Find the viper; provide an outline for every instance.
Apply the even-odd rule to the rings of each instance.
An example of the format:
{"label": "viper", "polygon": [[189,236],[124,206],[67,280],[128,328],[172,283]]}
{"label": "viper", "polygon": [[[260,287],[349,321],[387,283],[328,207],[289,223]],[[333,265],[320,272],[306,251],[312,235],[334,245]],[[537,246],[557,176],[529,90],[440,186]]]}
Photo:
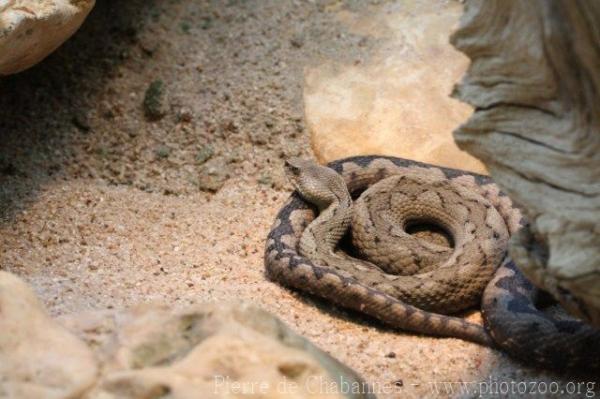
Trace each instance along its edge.
{"label": "viper", "polygon": [[[538,308],[538,300],[543,294],[530,284],[509,259],[506,252],[509,237],[517,232],[524,221],[520,211],[499,189],[488,176],[399,158],[380,156],[359,156],[334,161],[326,167],[307,160],[293,159],[286,161],[286,174],[296,190],[279,212],[267,238],[265,260],[267,275],[283,284],[323,298],[343,307],[364,313],[396,328],[425,334],[464,339],[487,346],[501,348],[511,355],[547,367],[600,369],[600,332],[573,318],[548,315]],[[481,302],[484,326],[456,317],[456,312],[478,306]]]}

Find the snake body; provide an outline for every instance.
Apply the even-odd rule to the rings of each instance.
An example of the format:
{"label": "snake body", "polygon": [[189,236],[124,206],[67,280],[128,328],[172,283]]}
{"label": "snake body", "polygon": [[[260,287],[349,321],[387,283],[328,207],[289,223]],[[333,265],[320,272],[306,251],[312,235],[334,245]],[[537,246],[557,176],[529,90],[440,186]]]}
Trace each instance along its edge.
{"label": "snake body", "polygon": [[[513,262],[508,262],[502,266],[485,289],[482,302],[482,310],[485,324],[497,346],[519,360],[539,367],[555,369],[563,371],[582,370],[597,375],[600,371],[600,331],[566,314],[561,308],[548,306],[554,302],[547,294],[534,287],[517,268]],[[550,311],[541,311],[547,307]]]}
{"label": "snake body", "polygon": [[[267,238],[265,263],[268,276],[283,284],[326,299],[338,305],[370,315],[395,328],[431,335],[460,338],[488,346],[499,347],[516,357],[537,360],[539,365],[562,368],[580,367],[584,364],[591,369],[600,368],[600,333],[577,320],[555,320],[535,308],[536,292],[505,256],[506,239],[520,228],[521,213],[487,176],[398,158],[379,156],[361,156],[334,161],[325,168],[305,161],[293,160],[287,163],[287,173],[297,189],[279,212]],[[478,303],[482,290],[486,287],[483,302],[484,327],[444,313],[452,313]],[[353,243],[369,261],[357,259],[339,251],[338,245],[351,223]],[[419,230],[409,231],[412,223],[441,227],[442,234],[430,231],[421,237]],[[573,348],[573,342],[595,348],[589,351]],[[551,355],[560,350],[562,355]]]}
{"label": "snake body", "polygon": [[[414,168],[410,173],[391,175],[371,184],[363,178],[363,186],[353,188],[364,191],[353,205],[351,195],[342,176],[331,169],[300,159],[291,159],[286,164],[287,175],[301,194],[319,207],[319,216],[303,231],[299,244],[299,254],[320,264],[334,268],[338,273],[355,279],[375,290],[426,311],[441,313],[454,313],[479,303],[483,291],[505,254],[509,236],[505,223],[495,207],[477,190],[478,186],[469,187],[434,170]],[[445,232],[454,247],[424,240],[410,234],[411,226],[437,226],[439,231]],[[336,254],[337,245],[351,224],[353,244],[371,263]],[[430,270],[436,257],[439,262],[438,269]]]}

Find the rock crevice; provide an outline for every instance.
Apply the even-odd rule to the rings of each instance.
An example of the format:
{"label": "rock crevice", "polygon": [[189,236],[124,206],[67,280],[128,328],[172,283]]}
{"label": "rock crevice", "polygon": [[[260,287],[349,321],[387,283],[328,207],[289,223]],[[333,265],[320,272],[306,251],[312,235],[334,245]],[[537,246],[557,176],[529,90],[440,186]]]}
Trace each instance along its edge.
{"label": "rock crevice", "polygon": [[453,96],[475,107],[474,115],[453,133],[460,148],[482,160],[498,184],[523,208],[530,224],[512,240],[510,253],[524,273],[537,285],[551,292],[568,311],[600,327],[600,235],[597,228],[600,211],[600,99],[600,17],[600,3],[583,1],[558,2],[545,0],[472,0],[467,2],[459,29],[452,35],[451,42],[472,60],[464,80],[454,89]]}

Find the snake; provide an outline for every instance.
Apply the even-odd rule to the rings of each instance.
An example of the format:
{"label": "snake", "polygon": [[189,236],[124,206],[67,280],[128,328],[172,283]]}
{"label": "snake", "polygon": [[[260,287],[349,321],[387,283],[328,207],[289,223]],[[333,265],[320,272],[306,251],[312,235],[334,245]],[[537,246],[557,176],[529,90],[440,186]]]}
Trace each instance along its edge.
{"label": "snake", "polygon": [[[536,366],[566,370],[577,369],[600,370],[600,332],[581,321],[559,312],[549,313],[548,298],[525,278],[507,255],[507,248],[510,237],[517,234],[526,222],[522,213],[488,176],[396,157],[372,155],[344,158],[322,166],[312,161],[295,158],[285,161],[285,173],[295,189],[278,213],[266,239],[264,262],[267,276],[274,281],[376,319],[396,329],[433,336],[457,338],[505,351],[511,356]],[[456,313],[481,305],[483,325],[468,321]]]}

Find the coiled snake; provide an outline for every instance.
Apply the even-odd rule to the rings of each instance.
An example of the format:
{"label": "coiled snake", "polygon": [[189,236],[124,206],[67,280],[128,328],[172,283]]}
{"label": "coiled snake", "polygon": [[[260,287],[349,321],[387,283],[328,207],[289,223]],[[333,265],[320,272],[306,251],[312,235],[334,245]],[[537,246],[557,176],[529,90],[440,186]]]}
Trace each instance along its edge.
{"label": "coiled snake", "polygon": [[[286,285],[326,299],[341,306],[367,314],[399,329],[433,335],[460,338],[488,346],[501,348],[514,356],[546,367],[600,369],[600,332],[575,319],[562,317],[554,318],[536,309],[537,298],[541,295],[523,276],[506,256],[507,239],[520,228],[521,213],[487,176],[398,158],[379,156],[360,156],[335,161],[324,167],[298,159],[286,161],[286,174],[297,189],[279,212],[267,238],[265,264],[269,277]],[[485,327],[448,314],[479,304],[485,287],[482,304]],[[338,248],[350,225],[353,244],[362,259],[353,258]]]}

